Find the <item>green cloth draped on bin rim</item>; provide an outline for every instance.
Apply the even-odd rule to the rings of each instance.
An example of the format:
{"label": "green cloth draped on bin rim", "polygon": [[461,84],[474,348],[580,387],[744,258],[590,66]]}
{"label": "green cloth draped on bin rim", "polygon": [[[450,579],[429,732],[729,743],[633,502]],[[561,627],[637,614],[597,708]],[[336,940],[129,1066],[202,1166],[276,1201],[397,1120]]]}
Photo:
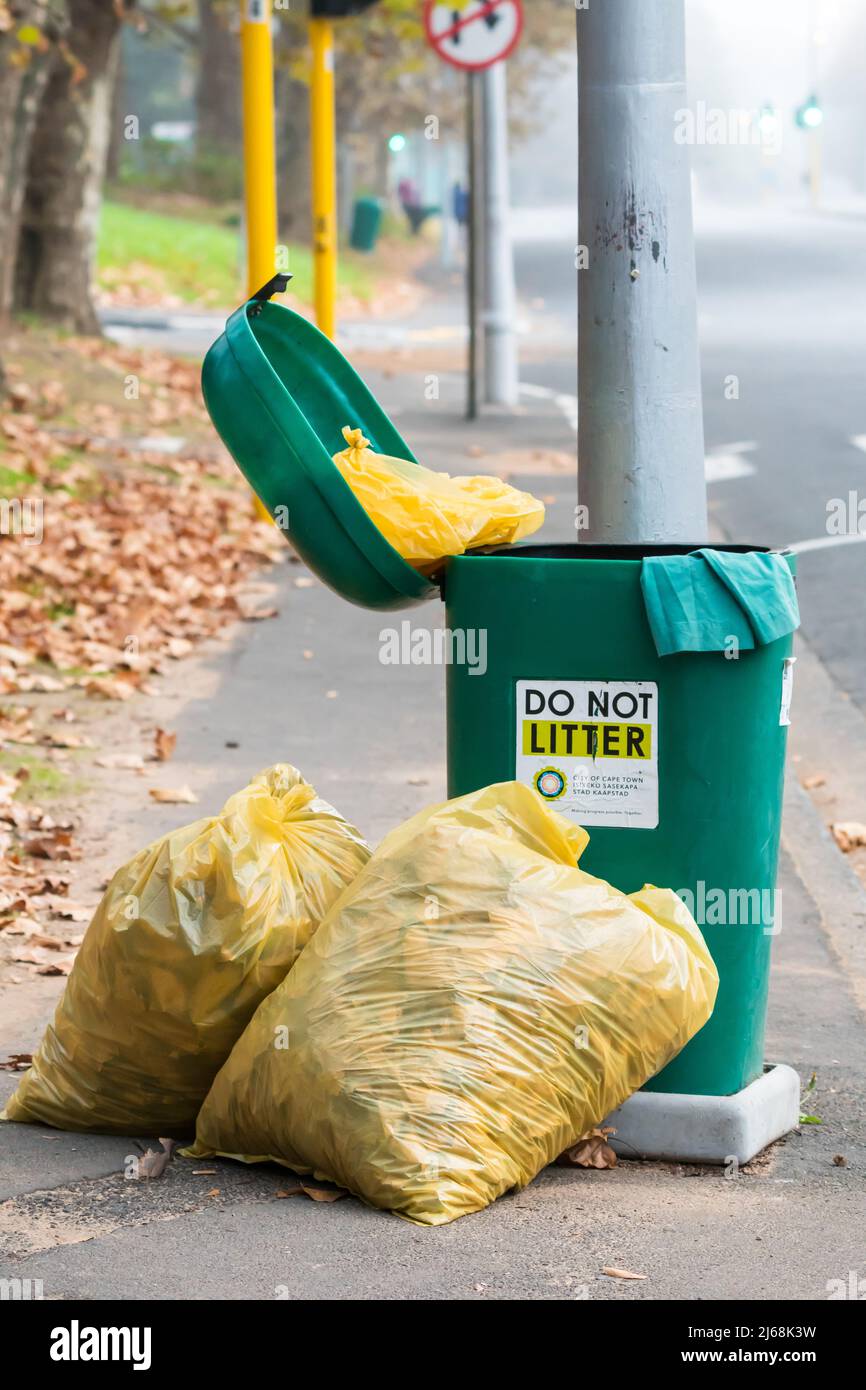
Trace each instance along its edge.
{"label": "green cloth draped on bin rim", "polygon": [[647,616],[658,654],[662,656],[687,651],[722,651],[735,639],[740,649],[749,649],[772,642],[797,629],[801,620],[793,577],[783,554],[761,552],[735,553],[705,548],[686,555],[647,557],[642,562],[641,584]]}

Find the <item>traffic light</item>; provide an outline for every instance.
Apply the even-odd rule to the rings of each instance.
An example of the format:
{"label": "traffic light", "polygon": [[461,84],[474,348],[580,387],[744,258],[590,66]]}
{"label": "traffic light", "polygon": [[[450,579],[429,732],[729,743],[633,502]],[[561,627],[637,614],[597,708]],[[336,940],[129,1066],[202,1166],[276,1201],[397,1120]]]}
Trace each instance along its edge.
{"label": "traffic light", "polygon": [[310,0],[310,18],[333,19],[357,15],[370,8],[378,0]]}
{"label": "traffic light", "polygon": [[815,129],[823,123],[823,111],[816,95],[813,93],[801,106],[796,109],[795,116],[796,124],[803,129]]}

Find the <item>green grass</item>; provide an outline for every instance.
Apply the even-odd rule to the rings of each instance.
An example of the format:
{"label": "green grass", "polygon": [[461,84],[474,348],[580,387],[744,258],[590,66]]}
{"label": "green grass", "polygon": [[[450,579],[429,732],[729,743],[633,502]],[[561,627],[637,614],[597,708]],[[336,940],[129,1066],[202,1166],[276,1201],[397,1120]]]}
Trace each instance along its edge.
{"label": "green grass", "polygon": [[19,496],[21,492],[36,483],[36,478],[31,474],[14,470],[6,466],[0,465],[0,496],[9,497]]}
{"label": "green grass", "polygon": [[[217,221],[152,211],[129,204],[106,200],[102,208],[98,250],[98,270],[102,276],[109,270],[111,283],[116,284],[125,267],[145,265],[154,269],[154,287],[191,303],[231,306],[241,295],[239,234],[236,228]],[[293,278],[291,291],[307,303],[312,297],[312,257],[308,248],[290,245],[288,259]],[[369,272],[349,258],[341,258],[339,286],[364,299],[372,292]],[[131,270],[131,279],[140,283],[142,273]]]}
{"label": "green grass", "polygon": [[79,776],[71,775],[32,753],[11,749],[0,752],[0,769],[12,774],[22,767],[30,774],[15,794],[15,798],[26,802],[52,799],[79,794],[86,786],[86,782]]}

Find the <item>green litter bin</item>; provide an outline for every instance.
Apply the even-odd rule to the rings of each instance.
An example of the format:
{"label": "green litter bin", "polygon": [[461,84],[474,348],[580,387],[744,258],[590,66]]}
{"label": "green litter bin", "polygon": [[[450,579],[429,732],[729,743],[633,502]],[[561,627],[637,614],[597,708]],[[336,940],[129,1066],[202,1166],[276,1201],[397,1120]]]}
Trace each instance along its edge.
{"label": "green litter bin", "polygon": [[[689,554],[699,546],[520,545],[470,553],[447,561],[435,583],[408,566],[375,527],[332,462],[345,423],[359,426],[377,451],[415,461],[407,445],[337,348],[302,317],[274,304],[251,301],[234,313],[203,364],[203,389],[211,418],[248,480],[311,569],[340,596],[370,609],[403,609],[444,593],[448,629],[486,634],[486,666],[450,665],[447,672],[448,768],[450,796],[516,777],[533,785],[550,803],[588,827],[591,839],[581,865],[628,893],[648,882],[680,891],[695,913],[719,969],[721,984],[714,1017],[648,1089],[710,1096],[735,1094],[761,1075],[771,941],[780,924],[775,894],[791,662],[791,636],[731,656],[717,650],[658,656],[644,608],[640,572],[646,556]],[[760,547],[716,547],[741,553]]]}
{"label": "green litter bin", "polygon": [[[450,560],[445,577],[446,626],[453,631],[486,631],[486,672],[450,665],[447,676],[449,796],[514,776],[535,786],[548,802],[587,827],[591,838],[580,865],[628,893],[648,882],[678,890],[696,915],[719,971],[721,985],[713,1018],[647,1089],[707,1095],[731,1095],[761,1076],[771,941],[781,924],[775,888],[781,815],[792,636],[730,656],[719,650],[658,657],[646,615],[640,581],[642,561],[648,555],[687,554],[698,546],[546,546],[529,544],[482,555],[470,554]],[[745,553],[754,547],[718,547]]]}
{"label": "green litter bin", "polygon": [[371,252],[375,249],[382,223],[382,208],[380,202],[372,197],[362,197],[357,199],[354,205],[350,240],[350,244],[353,249],[363,252]]}

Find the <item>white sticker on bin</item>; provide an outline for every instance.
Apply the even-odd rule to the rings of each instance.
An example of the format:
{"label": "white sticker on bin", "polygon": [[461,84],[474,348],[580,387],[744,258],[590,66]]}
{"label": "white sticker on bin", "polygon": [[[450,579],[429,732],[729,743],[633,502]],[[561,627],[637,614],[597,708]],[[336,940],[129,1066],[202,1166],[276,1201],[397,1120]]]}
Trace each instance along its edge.
{"label": "white sticker on bin", "polygon": [[797,657],[784,658],[783,665],[782,685],[779,721],[780,726],[789,726],[791,722],[790,715],[791,702],[793,693],[794,665]]}
{"label": "white sticker on bin", "polygon": [[658,687],[650,681],[523,681],[517,681],[516,779],[533,786],[553,808],[585,826],[652,829],[658,826]]}

